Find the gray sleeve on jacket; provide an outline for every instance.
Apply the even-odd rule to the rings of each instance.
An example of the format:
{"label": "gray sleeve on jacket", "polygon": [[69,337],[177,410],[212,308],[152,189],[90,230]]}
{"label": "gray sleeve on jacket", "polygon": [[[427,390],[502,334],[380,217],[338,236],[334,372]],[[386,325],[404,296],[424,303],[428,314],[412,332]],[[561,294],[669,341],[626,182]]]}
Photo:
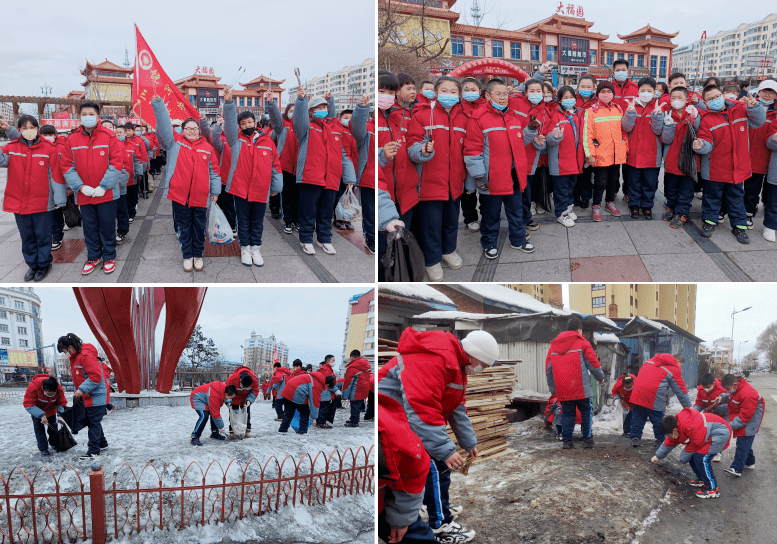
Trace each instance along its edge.
{"label": "gray sleeve on jacket", "polygon": [[431,425],[423,422],[415,412],[407,399],[404,389],[402,387],[401,392],[403,408],[408,416],[408,422],[412,430],[421,440],[426,450],[431,457],[439,461],[444,461],[456,451],[456,447],[447,434],[447,425]]}
{"label": "gray sleeve on jacket", "polygon": [[396,207],[390,197],[389,193],[379,188],[378,193],[378,216],[379,230],[385,231],[386,225],[390,222],[399,218]]}
{"label": "gray sleeve on jacket", "polygon": [[59,207],[64,207],[67,202],[67,197],[66,188],[65,184],[61,184],[54,181],[50,166],[49,165],[48,171],[49,185],[52,192],[54,204]]}
{"label": "gray sleeve on jacket", "polygon": [[553,136],[553,132],[551,130],[546,136],[546,143],[547,147],[554,147],[558,146],[563,139],[564,135],[563,135],[559,138],[558,139]]}
{"label": "gray sleeve on jacket", "polygon": [[153,100],[151,102],[157,122],[156,130],[157,132],[157,137],[160,142],[160,145],[164,144],[166,150],[171,150],[174,144],[174,132],[168,111],[163,99],[159,98]]}
{"label": "gray sleeve on jacket", "polygon": [[623,115],[622,120],[622,128],[627,132],[631,132],[635,126],[636,118],[636,111],[626,110]]}
{"label": "gray sleeve on jacket", "polygon": [[766,141],[766,145],[769,149],[773,151],[777,151],[777,138],[774,134]]}
{"label": "gray sleeve on jacket", "polygon": [[665,145],[669,145],[673,142],[675,134],[677,123],[673,123],[670,125],[665,125],[662,121],[663,126],[661,136],[661,142]]}
{"label": "gray sleeve on jacket", "polygon": [[378,153],[378,157],[379,167],[382,168],[389,164],[391,161],[386,159],[385,154],[383,148],[379,148]]}
{"label": "gray sleeve on jacket", "polygon": [[418,519],[420,507],[422,506],[424,493],[423,491],[417,494],[412,494],[405,491],[391,490],[392,499],[388,499],[384,502],[385,518],[391,528],[399,529],[408,527]]}
{"label": "gray sleeve on jacket", "polygon": [[665,445],[665,443],[662,443],[654,455],[660,459],[664,459],[674,448],[674,446],[670,447]]}
{"label": "gray sleeve on jacket", "polygon": [[115,188],[119,186],[120,172],[116,168],[109,164],[103,177],[98,185],[107,191]]}
{"label": "gray sleeve on jacket", "polygon": [[687,448],[684,448],[682,452],[680,453],[679,458],[680,463],[685,464],[689,462],[694,452],[690,452]]}
{"label": "gray sleeve on jacket", "polygon": [[[524,145],[528,145],[531,142],[537,137],[538,133],[538,129],[535,129],[527,125],[523,132],[523,137]],[[544,145],[543,147],[538,147],[538,149],[544,149]],[[535,147],[537,147],[536,145],[535,143]]]}
{"label": "gray sleeve on jacket", "polygon": [[328,117],[333,117],[333,118],[338,116],[335,108],[335,104],[334,97],[330,97],[327,101],[328,113]]}
{"label": "gray sleeve on jacket", "polygon": [[766,110],[762,104],[759,103],[755,105],[747,107],[748,126],[751,128],[759,128],[765,123],[766,119]]}
{"label": "gray sleeve on jacket", "polygon": [[697,154],[704,155],[709,154],[714,149],[714,145],[711,143],[703,139],[701,139],[702,143],[702,147],[698,150],[694,150]]}
{"label": "gray sleeve on jacket", "polygon": [[342,182],[347,185],[355,185],[357,180],[355,171],[354,166],[350,159],[349,159],[344,147],[342,149]]}
{"label": "gray sleeve on jacket", "polygon": [[350,130],[357,143],[361,143],[367,135],[367,131],[366,127],[368,120],[370,108],[367,106],[357,105],[354,109],[350,122]]}
{"label": "gray sleeve on jacket", "polygon": [[310,119],[308,113],[308,99],[307,95],[301,98],[297,97],[294,110],[295,114],[292,119],[294,131],[298,141],[302,142],[308,135],[310,128]]}
{"label": "gray sleeve on jacket", "polygon": [[238,142],[238,133],[239,129],[237,120],[237,116],[235,100],[232,100],[224,102],[222,110],[223,114],[224,124],[223,130],[228,144],[230,148],[234,148]]}
{"label": "gray sleeve on jacket", "polygon": [[452,413],[449,422],[456,437],[460,447],[468,451],[472,450],[477,444],[477,440],[470,420],[467,415],[465,406],[461,403]]}
{"label": "gray sleeve on jacket", "polygon": [[546,381],[550,391],[552,395],[556,395],[555,383],[554,382],[552,366],[552,361],[548,363],[546,371]]}
{"label": "gray sleeve on jacket", "polygon": [[413,144],[407,148],[407,152],[410,159],[415,163],[424,163],[430,161],[434,156],[434,150],[430,155],[425,155],[422,150],[425,145],[429,140],[427,135],[421,142],[417,142]]}
{"label": "gray sleeve on jacket", "polygon": [[41,409],[37,406],[32,406],[28,407],[24,409],[34,417],[38,418],[42,418],[45,414],[42,409]]}
{"label": "gray sleeve on jacket", "polygon": [[19,131],[16,127],[12,126],[6,131],[6,136],[8,137],[9,141],[17,140],[21,135]]}
{"label": "gray sleeve on jacket", "polygon": [[276,103],[270,102],[268,105],[268,111],[271,125],[272,129],[276,136],[280,136],[284,128],[284,125],[282,115]]}
{"label": "gray sleeve on jacket", "polygon": [[147,152],[151,151],[152,146],[151,145],[149,141],[146,137],[141,135],[140,137],[143,142],[144,142]]}
{"label": "gray sleeve on jacket", "polygon": [[142,175],[144,171],[143,164],[138,158],[136,153],[132,153],[133,159],[133,171],[132,175],[134,177]]}
{"label": "gray sleeve on jacket", "polygon": [[672,391],[677,397],[678,400],[684,408],[690,408],[692,404],[688,395],[679,385],[674,379],[673,375],[670,372],[667,377],[669,385]]}
{"label": "gray sleeve on jacket", "polygon": [[212,134],[210,140],[211,144],[221,156],[223,152],[223,143],[221,139],[221,135],[223,130],[221,125],[217,124],[212,130]]}
{"label": "gray sleeve on jacket", "polygon": [[221,193],[222,186],[220,174],[219,172],[214,172],[211,161],[209,159],[208,164],[209,168],[210,196],[219,196]]}
{"label": "gray sleeve on jacket", "polygon": [[723,424],[717,422],[712,424],[711,432],[710,433],[711,443],[709,453],[716,454],[722,452],[726,444],[731,437],[731,433],[727,427]]}
{"label": "gray sleeve on jacket", "polygon": [[283,188],[283,177],[281,172],[276,170],[273,166],[272,170],[270,192],[272,194],[276,194],[281,192]]}
{"label": "gray sleeve on jacket", "polygon": [[[84,184],[77,172],[74,161],[70,168],[66,171],[63,175],[66,181],[67,186],[75,193],[79,192],[81,188]],[[0,165],[2,165],[2,158],[7,156],[1,153],[0,154]],[[6,163],[7,166],[7,160]]]}
{"label": "gray sleeve on jacket", "polygon": [[664,117],[663,112],[659,109],[654,109],[650,115],[651,124],[651,128],[653,132],[656,136],[661,136],[663,132],[664,122]]}
{"label": "gray sleeve on jacket", "polygon": [[207,119],[200,119],[199,124],[200,132],[203,137],[210,142],[211,140],[212,134],[209,121]]}

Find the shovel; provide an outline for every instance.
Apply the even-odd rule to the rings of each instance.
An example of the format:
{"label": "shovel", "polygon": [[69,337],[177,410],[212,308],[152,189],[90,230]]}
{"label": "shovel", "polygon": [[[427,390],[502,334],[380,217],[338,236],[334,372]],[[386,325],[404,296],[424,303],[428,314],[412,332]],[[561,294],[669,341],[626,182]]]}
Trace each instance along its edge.
{"label": "shovel", "polygon": [[294,73],[298,82],[298,86],[302,87],[300,76],[300,71],[298,67],[295,67],[294,69]]}

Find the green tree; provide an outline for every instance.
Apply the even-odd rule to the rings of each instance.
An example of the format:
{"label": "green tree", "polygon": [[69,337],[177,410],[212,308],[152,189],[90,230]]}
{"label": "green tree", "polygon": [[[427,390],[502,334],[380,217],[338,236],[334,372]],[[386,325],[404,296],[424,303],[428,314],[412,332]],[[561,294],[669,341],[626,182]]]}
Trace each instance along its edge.
{"label": "green tree", "polygon": [[198,324],[195,328],[182,354],[188,361],[189,365],[193,370],[197,370],[202,367],[207,363],[211,363],[217,360],[219,355],[218,350],[213,340],[205,337],[202,331],[201,325]]}

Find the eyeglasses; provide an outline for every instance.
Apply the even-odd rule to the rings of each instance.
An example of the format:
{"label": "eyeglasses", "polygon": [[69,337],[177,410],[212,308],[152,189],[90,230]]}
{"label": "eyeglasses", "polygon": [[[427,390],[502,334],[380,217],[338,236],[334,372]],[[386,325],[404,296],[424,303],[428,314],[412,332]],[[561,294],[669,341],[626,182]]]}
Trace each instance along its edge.
{"label": "eyeglasses", "polygon": [[199,127],[195,126],[194,127],[190,126],[185,128],[182,130],[195,131],[199,131]]}

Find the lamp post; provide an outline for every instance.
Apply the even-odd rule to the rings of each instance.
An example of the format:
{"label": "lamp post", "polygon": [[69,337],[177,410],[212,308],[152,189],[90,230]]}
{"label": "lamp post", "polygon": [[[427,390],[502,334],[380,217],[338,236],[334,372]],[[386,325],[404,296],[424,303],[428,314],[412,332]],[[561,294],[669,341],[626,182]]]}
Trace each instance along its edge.
{"label": "lamp post", "polygon": [[734,310],[731,315],[732,321],[731,338],[732,342],[731,355],[728,366],[728,373],[732,372],[731,371],[731,361],[733,357],[734,345],[734,323],[735,315],[751,309],[753,307],[747,307],[742,310],[738,311]]}
{"label": "lamp post", "polygon": [[[750,341],[740,341],[738,352],[740,356],[740,362],[742,362],[741,351],[741,346],[743,343],[747,343]],[[743,369],[744,371],[744,367],[743,365]]]}

